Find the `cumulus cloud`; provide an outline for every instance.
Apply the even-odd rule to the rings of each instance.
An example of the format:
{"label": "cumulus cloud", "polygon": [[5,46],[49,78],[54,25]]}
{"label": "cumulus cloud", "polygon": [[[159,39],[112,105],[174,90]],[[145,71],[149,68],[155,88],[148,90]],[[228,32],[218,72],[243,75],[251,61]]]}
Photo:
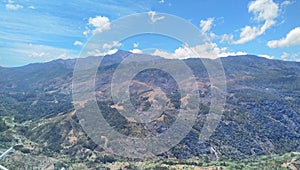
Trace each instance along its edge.
{"label": "cumulus cloud", "polygon": [[214,33],[210,31],[213,25],[214,19],[215,18],[209,18],[205,20],[200,20],[200,23],[201,33],[204,39],[208,40],[209,41],[216,38],[217,37],[215,33],[214,35]]}
{"label": "cumulus cloud", "polygon": [[142,50],[135,48],[131,50],[128,50],[132,53],[137,54],[142,54],[144,52]]}
{"label": "cumulus cloud", "polygon": [[96,50],[89,51],[86,53],[90,56],[103,56],[115,54],[118,50],[119,49],[112,49],[107,51],[103,51],[105,52],[98,50],[100,49],[94,49]]}
{"label": "cumulus cloud", "polygon": [[195,58],[200,58],[205,56],[198,56],[200,55],[200,51],[198,54],[195,52],[195,49],[198,49],[199,52],[202,47],[203,49],[203,45],[199,45],[194,47],[189,47],[185,45],[185,46],[177,48],[173,53],[169,53],[167,52],[162,50],[158,50],[158,49],[154,51],[153,55],[159,56],[170,59],[178,59]]}
{"label": "cumulus cloud", "polygon": [[276,40],[268,41],[267,45],[269,46],[267,47],[274,48],[281,48],[285,47],[290,46],[300,45],[300,27],[296,27],[298,28],[295,28],[288,33],[285,37],[279,40]]}
{"label": "cumulus cloud", "polygon": [[160,20],[162,20],[166,17],[162,16],[157,16],[156,12],[154,11],[149,11],[148,14],[152,23],[154,23]]}
{"label": "cumulus cloud", "polygon": [[97,16],[93,18],[90,17],[88,21],[87,28],[83,33],[84,35],[88,35],[91,31],[94,35],[96,33],[100,33],[106,30],[109,30],[110,28],[110,22],[109,18],[108,18],[104,16]]}
{"label": "cumulus cloud", "polygon": [[157,49],[152,53],[152,55],[157,56],[158,56],[171,59],[176,57],[174,56],[170,53],[162,50]]}
{"label": "cumulus cloud", "polygon": [[253,12],[255,16],[255,19],[259,21],[269,21],[275,19],[278,15],[278,4],[274,3],[273,0],[257,0],[250,3],[248,9],[249,12]]}
{"label": "cumulus cloud", "polygon": [[110,44],[107,43],[103,44],[102,48],[105,49],[110,49],[114,47],[120,47],[122,44],[121,43],[117,41],[114,41]]}
{"label": "cumulus cloud", "polygon": [[206,33],[206,32],[210,31],[211,28],[214,20],[214,18],[209,18],[206,20],[202,20],[200,21],[200,25],[202,33]]}
{"label": "cumulus cloud", "polygon": [[262,22],[264,23],[261,25],[254,26],[250,26],[248,25],[242,28],[238,40],[234,40],[232,35],[224,34],[221,41],[228,41],[229,43],[236,44],[243,44],[245,43],[253,40],[264,33],[267,30],[277,22],[275,20],[278,16],[279,9],[278,4],[277,4],[271,0],[257,0],[250,2],[248,8],[248,12],[254,14],[254,20],[259,23]]}
{"label": "cumulus cloud", "polygon": [[15,11],[23,8],[23,6],[18,4],[8,3],[9,4],[5,4],[7,5],[5,6],[7,10],[14,10]]}
{"label": "cumulus cloud", "polygon": [[223,57],[234,56],[247,55],[247,53],[243,51],[234,52],[230,52],[224,51],[220,53],[219,52],[218,57]]}
{"label": "cumulus cloud", "polygon": [[153,55],[161,56],[162,57],[172,59],[177,59],[196,58],[208,58],[213,59],[221,57],[233,56],[240,55],[245,55],[248,53],[240,51],[238,52],[231,52],[226,49],[228,48],[219,48],[216,43],[204,43],[206,44],[198,45],[193,47],[189,47],[186,45],[185,45],[182,47],[177,48],[173,53],[169,53],[165,51],[161,50],[158,50],[158,49],[154,51]]}
{"label": "cumulus cloud", "polygon": [[262,57],[269,59],[274,59],[276,57],[264,54],[260,54],[257,56]]}
{"label": "cumulus cloud", "polygon": [[80,41],[76,41],[72,44],[75,46],[82,46],[84,44]]}

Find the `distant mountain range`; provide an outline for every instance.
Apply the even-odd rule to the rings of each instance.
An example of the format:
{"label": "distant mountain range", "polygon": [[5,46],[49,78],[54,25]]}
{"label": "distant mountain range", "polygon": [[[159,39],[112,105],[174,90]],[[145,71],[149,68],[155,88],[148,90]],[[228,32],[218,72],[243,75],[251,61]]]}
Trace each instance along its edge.
{"label": "distant mountain range", "polygon": [[[200,104],[198,119],[189,134],[178,145],[159,156],[163,158],[175,158],[180,159],[197,158],[205,160],[239,159],[255,157],[261,155],[282,154],[294,151],[300,151],[300,63],[268,59],[251,55],[244,56],[232,56],[221,58],[227,82],[227,91],[226,102],[221,122],[209,140],[203,143],[199,143],[199,134],[209,109],[209,100]],[[73,70],[76,63],[75,59],[64,60],[60,59],[45,63],[30,64],[22,67],[8,68],[0,67],[0,132],[0,146],[6,146],[17,145],[16,149],[22,154],[44,155],[48,157],[68,157],[81,160],[96,162],[114,158],[99,156],[105,153],[103,149],[95,144],[85,133],[82,129],[72,103],[72,82]],[[146,127],[126,119],[119,114],[115,108],[116,103],[111,102],[110,85],[112,74],[121,61],[131,53],[124,51],[119,51],[112,55],[105,56],[98,70],[96,78],[96,89],[99,108],[105,110],[104,117],[118,131],[123,134],[140,137],[147,135],[147,129],[157,135],[170,127],[176,118],[171,110],[176,110],[182,101],[175,93],[177,86],[170,76],[160,71],[154,70],[149,70],[138,75],[135,80],[142,83],[143,88],[136,84],[131,85],[132,101],[135,105],[145,107],[149,106],[151,95],[147,93],[141,94],[140,91],[158,86],[166,93],[169,99],[168,111],[164,112],[161,116]],[[210,84],[208,75],[201,59],[191,58],[183,61],[191,68],[197,79],[199,86],[200,97],[204,99],[210,99]],[[85,62],[96,62],[98,57],[87,57]]]}

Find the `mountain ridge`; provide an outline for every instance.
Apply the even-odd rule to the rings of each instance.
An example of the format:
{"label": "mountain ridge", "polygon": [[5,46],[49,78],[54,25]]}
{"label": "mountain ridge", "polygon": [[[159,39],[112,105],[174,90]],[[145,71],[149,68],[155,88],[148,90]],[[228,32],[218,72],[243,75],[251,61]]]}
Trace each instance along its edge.
{"label": "mountain ridge", "polygon": [[[193,58],[182,60],[191,68],[197,79],[201,101],[197,120],[190,133],[177,145],[159,156],[163,158],[175,158],[181,160],[195,158],[202,160],[215,160],[232,159],[236,160],[271,154],[282,154],[300,150],[300,63],[268,59],[252,56],[232,57],[221,58],[227,82],[227,90],[226,103],[221,122],[209,140],[203,143],[199,143],[199,136],[210,106],[209,100],[211,96],[211,85],[204,65],[200,59]],[[107,154],[102,148],[94,143],[84,132],[79,123],[79,119],[74,112],[72,101],[72,83],[73,69],[76,60],[57,60],[41,64],[33,64],[16,68],[0,68],[0,115],[6,123],[0,131],[0,144],[9,145],[14,142],[23,145],[19,147],[20,152],[28,152],[34,154],[45,154],[49,157],[55,157],[59,155],[70,156],[87,161],[96,161],[87,155],[91,154],[99,158]],[[149,70],[136,76],[131,87],[132,101],[136,106],[143,106],[146,110],[151,102],[151,88],[160,87],[167,95],[169,99],[168,110],[147,126],[147,128],[122,118],[116,109],[121,103],[113,103],[110,98],[110,86],[112,75],[123,58],[131,53],[126,52],[104,57],[96,76],[96,87],[98,106],[105,111],[103,114],[107,121],[121,133],[141,137],[148,135],[145,129],[150,128],[152,133],[157,134],[162,133],[171,126],[174,119],[174,112],[181,101],[176,92],[176,82],[165,73],[155,70]],[[89,57],[89,62],[95,61],[95,57]]]}
{"label": "mountain ridge", "polygon": [[[75,61],[79,58],[71,58],[65,59],[59,58],[61,59],[56,59],[49,61],[45,62],[41,62],[31,63],[25,65],[19,66],[1,66],[0,64],[0,69],[4,69],[15,68],[24,67],[32,65],[41,64],[45,64],[55,62],[66,62],[75,60]],[[278,59],[271,59],[259,56],[260,55],[251,54],[247,54],[245,55],[229,55],[225,57],[219,57],[216,59],[220,59],[222,60],[226,58],[231,58],[242,57],[256,59],[262,59],[276,61],[289,62],[293,62],[300,63],[297,61],[286,61]],[[95,57],[102,57],[111,56],[115,56],[115,54],[119,55],[120,53],[123,54],[135,54],[128,51],[123,50],[119,50],[115,53],[110,55],[102,56],[89,56],[84,58]],[[211,58],[201,57],[197,58],[192,57],[192,58],[183,59],[181,60],[199,59],[209,59]],[[159,55],[158,57],[160,57]],[[81,59],[83,59],[82,57]]]}

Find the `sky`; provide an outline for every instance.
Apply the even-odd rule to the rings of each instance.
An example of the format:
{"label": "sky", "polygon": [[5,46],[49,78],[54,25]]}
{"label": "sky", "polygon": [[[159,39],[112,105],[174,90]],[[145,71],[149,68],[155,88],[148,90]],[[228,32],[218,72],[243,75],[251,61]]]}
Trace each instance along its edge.
{"label": "sky", "polygon": [[[101,55],[112,54],[118,49],[126,50],[136,53],[148,53],[168,58],[177,58],[182,59],[191,57],[191,50],[197,51],[199,56],[208,58],[223,57],[231,55],[240,55],[251,54],[272,59],[292,61],[300,61],[300,0],[244,0],[240,1],[234,0],[137,0],[128,1],[114,0],[79,0],[69,1],[53,0],[49,1],[33,0],[0,0],[0,66],[9,67],[15,67],[37,62],[45,62],[60,58],[65,59],[78,57],[85,46],[95,34],[102,34],[112,29],[114,23],[127,16],[139,13],[148,13],[150,21],[154,22],[165,19],[161,13],[170,14],[181,18],[196,27],[206,42],[199,44],[187,45],[180,41],[160,35],[136,35],[123,40],[115,40],[102,46],[104,51],[96,49],[88,54],[92,55]],[[183,24],[182,29],[185,29]]]}

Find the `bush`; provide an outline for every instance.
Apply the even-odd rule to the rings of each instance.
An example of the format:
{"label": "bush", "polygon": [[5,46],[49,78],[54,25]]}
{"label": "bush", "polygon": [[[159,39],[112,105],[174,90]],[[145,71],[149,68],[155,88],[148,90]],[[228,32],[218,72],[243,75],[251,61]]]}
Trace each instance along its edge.
{"label": "bush", "polygon": [[4,120],[0,119],[0,132],[3,132],[9,128],[6,124]]}

